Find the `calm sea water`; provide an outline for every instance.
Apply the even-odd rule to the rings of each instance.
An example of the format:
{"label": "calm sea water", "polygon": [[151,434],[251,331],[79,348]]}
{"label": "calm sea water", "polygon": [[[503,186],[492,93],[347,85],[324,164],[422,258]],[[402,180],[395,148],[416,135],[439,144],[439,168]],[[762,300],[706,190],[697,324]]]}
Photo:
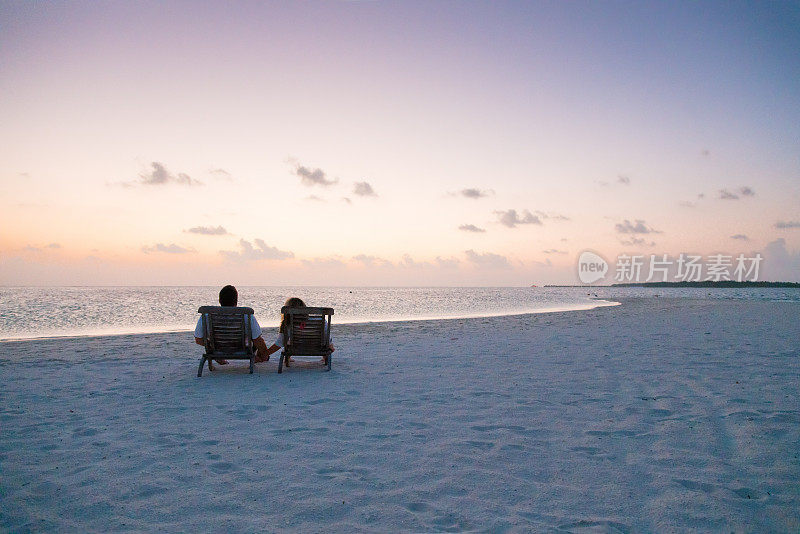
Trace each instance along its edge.
{"label": "calm sea water", "polygon": [[[771,300],[800,300],[800,291],[776,289],[725,289],[573,288],[360,288],[324,287],[239,287],[239,304],[253,307],[262,326],[273,327],[278,325],[280,307],[289,296],[299,296],[309,305],[335,307],[334,324],[379,321],[470,317],[587,309],[612,303],[615,298],[642,296]],[[197,319],[198,306],[217,304],[218,287],[1,287],[0,292],[0,340],[49,337],[180,331],[192,329]]]}

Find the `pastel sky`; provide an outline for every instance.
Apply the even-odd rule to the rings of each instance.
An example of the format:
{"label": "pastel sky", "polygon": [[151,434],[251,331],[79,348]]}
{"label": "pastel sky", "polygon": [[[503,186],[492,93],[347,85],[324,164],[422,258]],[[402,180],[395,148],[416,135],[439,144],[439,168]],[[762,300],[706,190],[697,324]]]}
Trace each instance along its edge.
{"label": "pastel sky", "polygon": [[763,279],[800,280],[800,4],[787,2],[478,2],[474,1],[264,2],[18,2],[0,2],[0,285],[182,285],[234,283],[244,285],[516,285],[576,282],[576,256],[588,248],[611,260],[619,254],[765,254]]}

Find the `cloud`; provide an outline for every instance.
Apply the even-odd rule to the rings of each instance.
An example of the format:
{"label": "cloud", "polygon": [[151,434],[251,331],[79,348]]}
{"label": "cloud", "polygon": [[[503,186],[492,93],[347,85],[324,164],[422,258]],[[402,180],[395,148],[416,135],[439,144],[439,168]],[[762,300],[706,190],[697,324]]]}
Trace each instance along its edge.
{"label": "cloud", "polygon": [[543,251],[544,254],[562,254],[560,255],[568,254],[568,252],[566,251],[555,249],[548,249]]}
{"label": "cloud", "polygon": [[780,229],[793,229],[800,228],[800,221],[786,221],[780,220],[774,224],[775,228]]}
{"label": "cloud", "polygon": [[727,189],[722,189],[718,191],[718,198],[722,200],[740,200],[740,195],[744,197],[751,197],[755,196],[755,191],[751,187],[747,186],[743,186],[738,189],[738,194],[732,192]]}
{"label": "cloud", "polygon": [[254,239],[255,247],[248,240],[242,239],[239,241],[240,251],[220,251],[220,254],[231,260],[242,261],[275,260],[281,260],[293,258],[294,254],[289,251],[283,251],[268,245],[261,239]]}
{"label": "cloud", "polygon": [[465,253],[467,260],[479,266],[493,268],[510,268],[511,266],[507,258],[504,256],[492,253],[478,253],[471,249],[465,251]]}
{"label": "cloud", "polygon": [[800,281],[800,251],[789,252],[786,247],[786,241],[782,238],[778,238],[767,245],[763,252],[763,257],[762,268],[758,278],[760,280],[783,281]]}
{"label": "cloud", "polygon": [[656,245],[656,243],[652,241],[649,242],[642,238],[633,237],[628,240],[622,241],[619,242],[624,246],[633,247],[652,247]]}
{"label": "cloud", "polygon": [[548,220],[568,221],[572,220],[568,217],[560,214],[554,213],[547,213],[536,209],[535,214],[539,216],[540,218]]}
{"label": "cloud", "polygon": [[61,244],[53,242],[43,246],[39,246],[29,245],[25,246],[22,250],[28,252],[41,252],[46,249],[55,250],[61,248]]}
{"label": "cloud", "polygon": [[436,257],[436,263],[441,267],[447,269],[453,269],[457,268],[460,263],[460,260],[456,258],[446,258]]}
{"label": "cloud", "polygon": [[695,202],[689,201],[680,201],[679,204],[680,206],[688,208],[692,208],[696,207],[697,204]]}
{"label": "cloud", "polygon": [[390,262],[378,257],[368,255],[360,254],[352,257],[352,259],[368,267],[374,266],[385,265],[390,265]]}
{"label": "cloud", "polygon": [[224,169],[220,168],[216,168],[209,171],[209,175],[210,174],[216,178],[229,181],[233,179],[232,175]]}
{"label": "cloud", "polygon": [[618,175],[617,182],[618,183],[625,185],[630,185],[631,181],[630,177],[629,177],[625,175]]}
{"label": "cloud", "polygon": [[189,229],[184,232],[202,235],[228,235],[227,231],[224,227],[220,226],[215,227],[209,226],[197,226]]}
{"label": "cloud", "polygon": [[355,182],[354,184],[353,193],[358,196],[375,197],[379,196],[375,192],[372,187],[368,182],[364,181],[365,182]]}
{"label": "cloud", "polygon": [[153,253],[184,254],[196,252],[192,249],[185,248],[173,243],[173,244],[166,245],[161,243],[158,243],[152,246],[144,246],[140,249],[146,254]]}
{"label": "cloud", "polygon": [[749,239],[746,235],[742,234],[736,234],[729,237],[732,239],[737,240],[748,241]]}
{"label": "cloud", "polygon": [[640,234],[663,233],[646,225],[645,221],[636,219],[634,224],[626,219],[621,223],[616,224],[615,228],[618,233],[627,234]]}
{"label": "cloud", "polygon": [[521,218],[515,209],[504,210],[494,211],[497,216],[500,223],[510,228],[514,228],[518,225],[523,224],[528,224],[543,225],[539,217],[534,215],[525,209]]}
{"label": "cloud", "polygon": [[410,255],[406,253],[403,256],[399,265],[403,267],[410,268],[417,268],[417,269],[429,266],[430,264],[427,262],[418,262],[413,259]]}
{"label": "cloud", "polygon": [[708,149],[704,149],[701,151],[701,155],[705,156],[709,156],[710,155],[710,151]]}
{"label": "cloud", "polygon": [[[188,175],[184,173],[173,174],[169,172],[163,163],[157,162],[151,162],[151,170],[140,174],[139,179],[136,183],[143,185],[164,185],[172,183],[189,186],[196,186],[203,185],[202,182],[193,179]],[[128,182],[122,184],[129,186],[132,184]]]}
{"label": "cloud", "polygon": [[324,202],[326,201],[322,198],[316,195],[310,195],[306,197],[305,196],[305,200],[317,201],[318,202]]}
{"label": "cloud", "polygon": [[347,203],[348,204],[352,204],[352,200],[350,198],[346,197],[342,197],[341,199],[342,201]]}
{"label": "cloud", "polygon": [[478,233],[484,233],[487,231],[472,224],[463,224],[458,227],[459,230],[467,232]]}
{"label": "cloud", "polygon": [[296,175],[300,177],[303,185],[309,186],[320,185],[325,187],[336,184],[339,180],[327,180],[325,172],[318,168],[313,170],[307,167],[300,165],[298,165],[295,170]]}
{"label": "cloud", "polygon": [[483,190],[475,188],[466,188],[459,191],[458,194],[466,198],[474,199],[478,199],[488,197],[493,195],[496,193],[492,190]]}

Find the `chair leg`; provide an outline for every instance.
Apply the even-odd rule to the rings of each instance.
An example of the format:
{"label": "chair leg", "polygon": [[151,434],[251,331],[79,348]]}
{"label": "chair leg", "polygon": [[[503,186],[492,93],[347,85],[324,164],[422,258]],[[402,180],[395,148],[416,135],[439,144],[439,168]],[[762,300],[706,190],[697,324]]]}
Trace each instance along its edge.
{"label": "chair leg", "polygon": [[282,373],[282,369],[284,357],[284,354],[283,351],[279,357],[278,364],[278,372],[279,374]]}
{"label": "chair leg", "polygon": [[201,377],[202,376],[203,368],[205,364],[205,356],[202,356],[200,360],[200,364],[198,368],[197,377]]}
{"label": "chair leg", "polygon": [[252,356],[250,359],[249,373],[252,374],[253,374],[254,370],[254,359]]}
{"label": "chair leg", "polygon": [[328,354],[327,357],[327,371],[331,371],[332,363],[332,354]]}

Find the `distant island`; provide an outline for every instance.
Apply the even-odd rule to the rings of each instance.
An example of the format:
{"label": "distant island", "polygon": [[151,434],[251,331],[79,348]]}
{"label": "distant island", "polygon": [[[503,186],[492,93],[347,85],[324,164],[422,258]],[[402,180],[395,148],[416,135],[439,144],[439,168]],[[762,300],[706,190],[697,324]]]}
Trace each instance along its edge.
{"label": "distant island", "polygon": [[670,282],[623,283],[612,284],[611,287],[677,287],[700,288],[739,288],[746,287],[769,288],[800,288],[800,283],[792,282],[747,281],[737,281],[724,280],[720,281],[692,281]]}
{"label": "distant island", "polygon": [[800,283],[794,282],[747,281],[731,281],[693,281],[671,282],[618,283],[609,285],[546,285],[543,287],[584,287],[588,288],[595,287],[647,287],[664,288],[668,287],[689,288],[743,288],[747,287],[766,288],[800,288]]}

